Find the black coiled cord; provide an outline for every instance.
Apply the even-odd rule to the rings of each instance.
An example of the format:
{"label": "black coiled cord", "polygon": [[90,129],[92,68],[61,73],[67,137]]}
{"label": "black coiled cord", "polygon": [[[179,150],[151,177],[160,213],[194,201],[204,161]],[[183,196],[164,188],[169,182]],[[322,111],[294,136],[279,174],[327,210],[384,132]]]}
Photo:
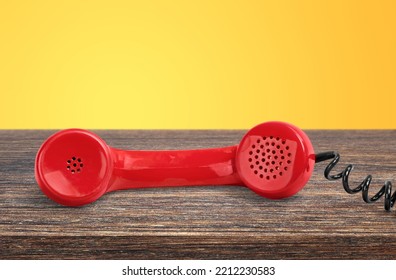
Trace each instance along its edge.
{"label": "black coiled cord", "polygon": [[336,152],[333,151],[329,152],[320,153],[316,155],[316,162],[319,162],[327,160],[332,159],[332,160],[327,166],[324,171],[324,176],[329,180],[337,180],[342,179],[342,183],[344,188],[347,193],[352,194],[356,193],[361,191],[363,200],[367,203],[371,203],[376,201],[383,196],[385,200],[384,205],[386,211],[390,211],[394,204],[396,200],[396,190],[392,195],[392,185],[390,181],[386,181],[382,188],[373,196],[369,197],[368,191],[372,179],[372,175],[368,175],[356,188],[350,188],[348,181],[349,175],[353,168],[353,164],[349,164],[343,171],[339,173],[334,175],[330,175],[330,173],[340,160],[340,155]]}

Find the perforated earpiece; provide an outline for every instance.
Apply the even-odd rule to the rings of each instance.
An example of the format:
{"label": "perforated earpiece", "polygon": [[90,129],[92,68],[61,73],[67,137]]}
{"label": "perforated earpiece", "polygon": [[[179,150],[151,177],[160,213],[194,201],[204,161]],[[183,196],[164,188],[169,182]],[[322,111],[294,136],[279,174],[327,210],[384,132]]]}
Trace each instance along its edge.
{"label": "perforated earpiece", "polygon": [[236,158],[236,167],[241,178],[245,185],[257,193],[267,198],[276,199],[288,197],[296,193],[303,188],[311,176],[315,162],[315,156],[313,147],[307,135],[300,129],[293,125],[281,122],[267,122],[258,125],[247,132],[238,146]]}

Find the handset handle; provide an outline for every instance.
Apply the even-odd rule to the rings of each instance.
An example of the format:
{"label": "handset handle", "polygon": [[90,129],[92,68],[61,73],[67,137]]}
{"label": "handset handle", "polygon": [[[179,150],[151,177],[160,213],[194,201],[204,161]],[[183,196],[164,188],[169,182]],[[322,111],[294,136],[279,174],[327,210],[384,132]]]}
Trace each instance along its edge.
{"label": "handset handle", "polygon": [[176,186],[222,185],[241,185],[242,182],[237,173],[235,165],[235,158],[237,146],[228,146],[228,147],[193,150],[166,150],[160,151],[156,150],[144,151],[111,149],[114,160],[114,165],[113,178],[107,192],[123,189],[167,186],[171,187]]}

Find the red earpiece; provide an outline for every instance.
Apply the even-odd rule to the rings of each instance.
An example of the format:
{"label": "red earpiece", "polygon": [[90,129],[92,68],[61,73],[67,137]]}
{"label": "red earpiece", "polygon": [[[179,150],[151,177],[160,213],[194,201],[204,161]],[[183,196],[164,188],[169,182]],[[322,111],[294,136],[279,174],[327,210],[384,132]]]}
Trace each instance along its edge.
{"label": "red earpiece", "polygon": [[35,176],[40,187],[45,194],[58,203],[69,206],[79,206],[93,202],[107,192],[121,189],[151,187],[214,185],[244,185],[262,196],[273,199],[289,197],[301,190],[310,178],[315,162],[315,155],[311,142],[305,133],[293,125],[281,122],[267,122],[256,126],[246,133],[239,145],[219,148],[196,150],[139,151],[135,150],[125,151],[110,147],[98,136],[88,131],[77,129],[62,130],[48,138],[38,151],[35,164]]}

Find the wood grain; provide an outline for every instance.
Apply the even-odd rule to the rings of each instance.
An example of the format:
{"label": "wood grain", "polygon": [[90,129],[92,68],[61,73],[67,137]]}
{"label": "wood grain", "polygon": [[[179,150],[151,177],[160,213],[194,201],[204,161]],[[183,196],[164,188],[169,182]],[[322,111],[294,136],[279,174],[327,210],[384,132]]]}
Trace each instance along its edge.
{"label": "wood grain", "polygon": [[[339,182],[329,182],[323,178],[324,163],[316,164],[313,176],[304,189],[292,198],[276,201],[265,199],[243,187],[192,187],[141,189],[122,191],[107,194],[93,204],[78,208],[63,207],[46,198],[39,189],[34,178],[34,159],[39,146],[54,131],[32,130],[1,130],[0,138],[0,259],[7,259],[396,259],[396,212],[384,212],[383,201],[368,205],[363,202],[360,194],[350,195],[345,192]],[[396,131],[349,131],[307,131],[317,152],[321,151],[336,150],[341,154],[341,168],[348,163],[356,164],[350,182],[359,183],[368,173],[374,176],[372,193],[378,190],[386,179],[396,183]],[[245,131],[162,131],[95,130],[109,145],[124,149],[187,149],[213,147],[238,143]]]}

